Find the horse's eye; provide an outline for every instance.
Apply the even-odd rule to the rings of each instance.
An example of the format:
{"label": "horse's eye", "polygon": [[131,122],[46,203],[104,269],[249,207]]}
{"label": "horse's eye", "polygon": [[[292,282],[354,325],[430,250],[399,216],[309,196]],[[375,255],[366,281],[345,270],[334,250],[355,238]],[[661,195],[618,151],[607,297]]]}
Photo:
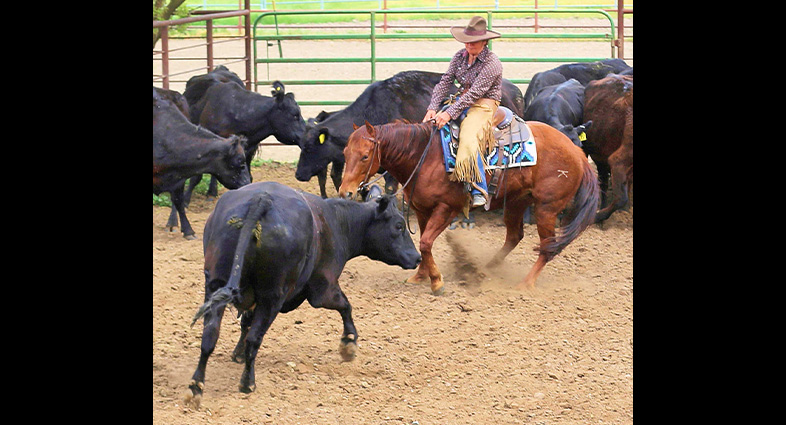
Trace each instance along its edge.
{"label": "horse's eye", "polygon": [[368,160],[368,155],[364,155],[361,159],[361,161],[365,161]]}

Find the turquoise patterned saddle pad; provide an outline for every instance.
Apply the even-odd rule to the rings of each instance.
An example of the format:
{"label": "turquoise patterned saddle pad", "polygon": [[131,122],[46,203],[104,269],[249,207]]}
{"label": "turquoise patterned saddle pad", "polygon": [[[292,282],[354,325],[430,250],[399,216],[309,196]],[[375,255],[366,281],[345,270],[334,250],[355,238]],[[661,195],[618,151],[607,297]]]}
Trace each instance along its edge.
{"label": "turquoise patterned saddle pad", "polygon": [[[534,138],[529,128],[522,118],[514,116],[509,125],[502,129],[495,130],[494,135],[498,145],[492,147],[486,154],[487,171],[501,168],[531,166],[537,164],[537,152]],[[458,147],[458,139],[449,130],[448,124],[440,130],[442,148],[445,161],[446,172],[453,172],[456,161],[456,154]]]}

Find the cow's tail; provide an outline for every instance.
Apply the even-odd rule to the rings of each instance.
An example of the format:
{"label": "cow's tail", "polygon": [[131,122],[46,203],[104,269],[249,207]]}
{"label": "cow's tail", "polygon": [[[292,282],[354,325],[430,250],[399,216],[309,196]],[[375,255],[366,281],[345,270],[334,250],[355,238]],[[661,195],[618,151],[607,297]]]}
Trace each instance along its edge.
{"label": "cow's tail", "polygon": [[240,297],[239,284],[245,256],[253,232],[258,222],[267,212],[271,208],[273,201],[271,196],[267,193],[261,193],[252,198],[250,204],[251,205],[244,219],[233,260],[230,277],[226,285],[214,292],[208,300],[199,308],[192,321],[191,326],[195,324],[198,319],[205,315],[209,309],[216,310],[231,302],[235,304],[240,302]]}
{"label": "cow's tail", "polygon": [[547,241],[541,251],[547,254],[549,261],[558,254],[569,244],[574,240],[589,226],[594,223],[600,197],[600,192],[596,175],[586,159],[583,163],[583,173],[581,182],[579,188],[574,196],[573,202],[566,212],[563,223],[568,222],[560,227],[556,236]]}

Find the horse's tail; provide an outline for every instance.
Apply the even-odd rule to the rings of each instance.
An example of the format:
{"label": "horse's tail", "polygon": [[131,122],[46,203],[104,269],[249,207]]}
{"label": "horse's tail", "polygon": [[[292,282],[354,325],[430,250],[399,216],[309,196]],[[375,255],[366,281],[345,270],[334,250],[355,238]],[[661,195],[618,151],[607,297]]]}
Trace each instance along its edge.
{"label": "horse's tail", "polygon": [[267,193],[262,193],[254,196],[250,202],[250,207],[243,222],[234,256],[230,277],[226,285],[214,292],[208,300],[199,308],[192,321],[191,326],[210,309],[214,310],[222,307],[231,302],[236,304],[240,302],[239,284],[246,251],[251,238],[252,233],[258,222],[272,206],[272,197]]}
{"label": "horse's tail", "polygon": [[548,261],[558,254],[569,244],[574,240],[590,225],[594,223],[597,210],[599,205],[600,193],[596,175],[586,160],[583,163],[583,174],[579,189],[574,196],[573,204],[568,208],[563,219],[563,223],[568,222],[559,228],[556,236],[546,243],[542,251],[548,255]]}

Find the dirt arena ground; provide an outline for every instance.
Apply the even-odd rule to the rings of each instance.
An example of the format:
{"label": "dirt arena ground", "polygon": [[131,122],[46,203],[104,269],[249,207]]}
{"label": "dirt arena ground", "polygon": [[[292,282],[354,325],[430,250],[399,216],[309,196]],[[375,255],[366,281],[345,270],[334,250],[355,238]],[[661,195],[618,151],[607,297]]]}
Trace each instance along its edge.
{"label": "dirt arena ground", "polygon": [[[256,363],[256,392],[246,395],[237,390],[242,367],[229,359],[239,335],[239,323],[231,310],[225,315],[217,347],[208,364],[205,393],[199,409],[184,404],[184,396],[199,356],[202,322],[188,326],[204,295],[202,231],[214,204],[197,194],[188,213],[199,240],[186,242],[181,233],[167,233],[165,225],[170,209],[153,206],[153,424],[221,424],[633,424],[633,210],[616,212],[603,226],[592,226],[544,268],[535,290],[521,293],[512,289],[535,261],[536,226],[525,224],[525,237],[500,267],[489,271],[483,267],[504,241],[504,227],[500,213],[479,213],[475,229],[446,230],[435,242],[434,254],[446,281],[444,296],[434,297],[427,286],[403,283],[413,273],[362,257],[349,261],[339,281],[351,304],[360,339],[356,360],[342,363],[338,350],[342,326],[338,312],[312,308],[306,303],[294,311],[278,316],[263,340]],[[292,164],[270,162],[252,169],[254,181],[274,180],[312,193],[319,193],[316,179],[306,183],[296,181]],[[262,150],[262,156],[290,162],[298,156],[291,148],[272,147]],[[454,44],[447,44],[445,55],[459,48]],[[546,48],[545,43],[532,43],[531,49]],[[304,118],[317,115],[304,109]],[[564,50],[575,43],[561,43]]]}
{"label": "dirt arena ground", "polygon": [[[633,422],[633,210],[615,213],[603,227],[593,226],[546,266],[533,292],[521,293],[511,289],[525,274],[535,260],[536,226],[525,225],[525,237],[500,268],[486,271],[482,266],[501,245],[505,235],[500,215],[491,212],[478,214],[476,228],[448,230],[437,239],[434,251],[446,281],[445,296],[432,297],[428,286],[403,283],[412,273],[361,257],[349,261],[339,281],[353,307],[353,314],[360,337],[357,359],[344,364],[337,351],[342,327],[338,313],[304,305],[291,313],[279,315],[266,335],[257,360],[257,391],[247,396],[236,390],[242,367],[228,358],[239,336],[239,323],[227,313],[218,345],[208,364],[205,395],[198,411],[182,403],[199,355],[201,322],[190,329],[189,322],[204,297],[202,242],[184,240],[181,234],[165,231],[168,209],[153,206],[153,424],[239,423],[310,424],[529,424],[627,424]],[[253,170],[254,181],[273,180],[317,194],[317,182],[296,182],[292,165],[272,163]],[[189,216],[199,237],[213,204],[196,195]]]}

